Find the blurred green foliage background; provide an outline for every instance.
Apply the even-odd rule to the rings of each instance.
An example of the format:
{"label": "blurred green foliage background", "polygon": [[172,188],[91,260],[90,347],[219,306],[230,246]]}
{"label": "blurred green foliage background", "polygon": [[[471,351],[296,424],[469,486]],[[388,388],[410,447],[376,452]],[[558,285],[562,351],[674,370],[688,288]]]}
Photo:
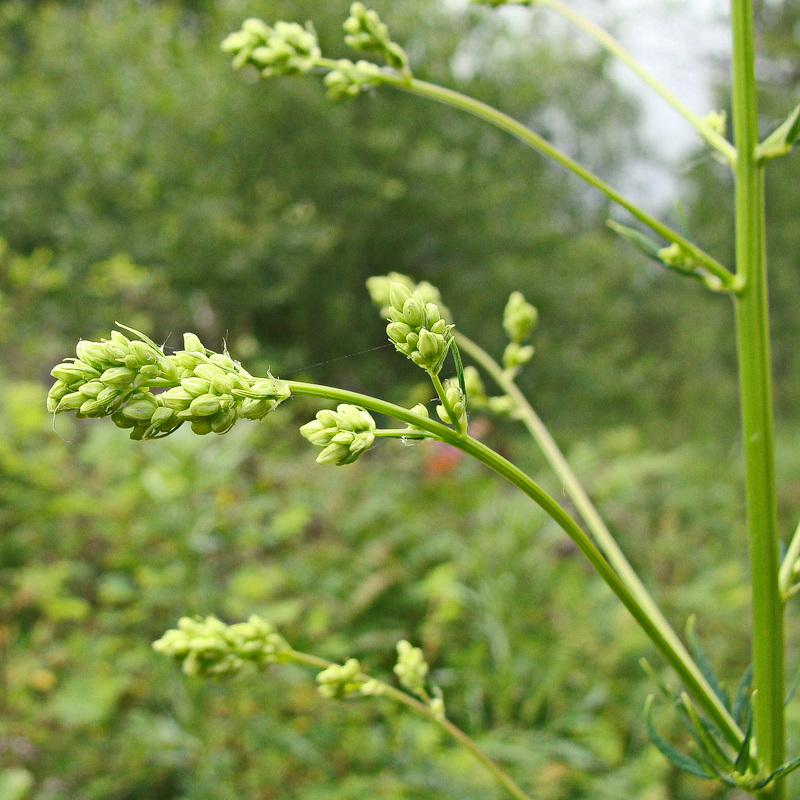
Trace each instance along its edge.
{"label": "blurred green foliage background", "polygon": [[[536,358],[521,381],[675,625],[699,611],[699,632],[721,675],[734,684],[747,665],[747,593],[731,310],[728,301],[643,262],[603,228],[610,211],[601,199],[521,146],[459,114],[386,91],[334,107],[313,79],[258,84],[231,72],[218,42],[248,15],[314,21],[327,52],[345,56],[339,29],[347,3],[254,0],[26,2],[0,1],[0,379],[0,800],[218,800],[499,797],[499,791],[472,761],[424,723],[377,701],[340,705],[317,698],[311,675],[289,667],[215,686],[185,679],[149,647],[183,613],[216,613],[231,621],[259,612],[279,625],[294,646],[336,660],[355,655],[381,675],[391,670],[394,642],[405,637],[423,646],[454,718],[539,799],[677,800],[728,796],[676,772],[646,743],[640,711],[650,686],[636,662],[642,654],[659,663],[636,628],[563,537],[525,500],[476,467],[434,447],[386,444],[347,469],[318,468],[295,430],[316,408],[296,398],[261,425],[241,425],[223,438],[199,438],[183,431],[163,442],[135,443],[110,425],[49,418],[43,407],[49,369],[82,339],[106,335],[117,319],[175,346],[182,330],[195,330],[209,346],[227,345],[252,370],[313,377],[404,401],[416,391],[416,370],[388,349],[362,284],[368,275],[397,270],[437,283],[464,332],[498,352],[503,343],[500,316],[509,291],[520,288],[541,312]],[[610,180],[626,180],[626,157],[639,153],[636,103],[611,82],[607,62],[575,34],[538,16],[505,16],[431,0],[376,4],[412,57],[416,73],[489,100],[554,139]],[[768,176],[782,520],[788,535],[800,506],[800,427],[797,420],[800,254],[795,195],[800,169],[796,157],[771,166]],[[765,132],[795,104],[800,6],[788,0],[759,6]],[[718,257],[732,263],[729,181],[719,164],[702,158],[684,178],[684,208],[693,236]],[[483,434],[560,496],[560,488],[512,424],[493,422]],[[660,728],[682,741],[674,720],[665,711]],[[797,661],[798,638],[790,624],[790,655]]]}

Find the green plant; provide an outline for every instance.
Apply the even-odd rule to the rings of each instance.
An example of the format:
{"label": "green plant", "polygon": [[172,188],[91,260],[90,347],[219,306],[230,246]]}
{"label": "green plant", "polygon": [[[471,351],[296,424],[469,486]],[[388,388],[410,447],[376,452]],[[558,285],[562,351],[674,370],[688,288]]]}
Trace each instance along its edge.
{"label": "green plant", "polygon": [[[652,700],[647,705],[647,728],[654,743],[679,769],[775,800],[785,797],[785,775],[800,766],[800,759],[785,760],[783,608],[787,598],[796,591],[800,533],[796,533],[780,565],[776,499],[764,236],[763,169],[767,160],[789,153],[800,133],[799,109],[759,145],[754,70],[753,13],[750,0],[732,0],[733,64],[733,145],[725,138],[722,114],[697,117],[632,59],[615,41],[557,0],[532,0],[515,4],[548,7],[584,29],[610,53],[630,66],[692,125],[733,174],[736,188],[736,269],[734,273],[693,242],[646,212],[589,170],[514,119],[477,100],[414,77],[407,57],[376,13],[355,2],[345,25],[347,45],[376,53],[386,64],[324,58],[313,27],[283,22],[271,26],[252,18],[222,43],[237,67],[252,66],[263,77],[322,71],[329,95],[339,101],[385,85],[464,110],[507,132],[568,169],[630,213],[650,234],[612,220],[610,225],[622,237],[664,267],[732,298],[736,317],[752,594],[753,663],[732,697],[718,681],[690,624],[685,646],[647,592],[536,413],[514,383],[517,372],[534,354],[525,340],[536,320],[536,310],[518,293],[511,294],[502,323],[510,340],[499,363],[456,329],[434,286],[397,274],[371,279],[368,290],[388,321],[387,335],[397,349],[426,373],[438,398],[436,422],[422,403],[410,409],[371,396],[332,387],[251,375],[227,354],[207,350],[195,335],[186,333],[183,350],[170,354],[135,329],[133,339],[115,331],[109,340],[79,343],[76,355],[56,367],[47,406],[51,412],[74,411],[80,417],[110,417],[136,439],[163,438],[188,421],[197,434],[224,433],[239,419],[261,419],[289,396],[309,396],[338,403],[336,410],[322,410],[300,432],[321,450],[318,462],[346,465],[360,458],[379,438],[444,441],[478,460],[531,497],[571,539],[636,620],[683,682],[686,691],[677,692],[659,680],[660,689],[675,706],[693,739],[691,755],[681,753],[661,738],[651,720]],[[296,651],[267,623],[257,618],[230,627],[215,619],[185,619],[155,645],[182,662],[187,673],[217,676],[233,673],[252,660],[260,667],[281,660],[325,668],[318,677],[322,694],[332,697],[385,694],[431,718],[473,752],[515,797],[528,797],[519,785],[445,717],[442,694],[426,684],[427,666],[419,650],[404,642],[398,648],[397,672],[403,693],[364,674],[355,658],[339,666]],[[481,407],[520,419],[551,463],[587,527],[589,534],[525,472],[468,433],[468,411]],[[497,383],[502,394],[488,398],[476,370],[462,367],[461,350]],[[372,413],[405,423],[405,427],[379,427]],[[440,374],[451,357],[455,378],[442,381]]]}

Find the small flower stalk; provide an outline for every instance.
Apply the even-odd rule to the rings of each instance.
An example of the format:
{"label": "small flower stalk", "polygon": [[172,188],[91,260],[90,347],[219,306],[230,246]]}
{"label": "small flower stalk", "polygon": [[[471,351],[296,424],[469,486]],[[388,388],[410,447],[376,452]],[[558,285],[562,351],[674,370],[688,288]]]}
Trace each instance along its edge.
{"label": "small flower stalk", "polygon": [[293,649],[269,622],[253,614],[246,622],[227,625],[216,617],[185,617],[180,620],[177,628],[169,630],[152,645],[154,650],[171,657],[182,665],[183,672],[187,675],[208,678],[221,678],[236,675],[248,662],[260,670],[268,665],[292,660]]}
{"label": "small flower stalk", "polygon": [[333,463],[340,466],[353,463],[374,443],[377,426],[374,419],[365,409],[349,404],[339,404],[335,411],[327,409],[318,412],[315,419],[300,428],[300,434],[313,444],[323,448],[316,459],[319,464]]}
{"label": "small flower stalk", "polygon": [[47,408],[52,414],[73,410],[77,417],[110,418],[118,427],[129,429],[131,438],[136,440],[160,438],[171,434],[187,421],[195,434],[224,433],[240,418],[257,420],[263,418],[291,394],[287,385],[276,379],[254,377],[226,354],[220,354],[206,349],[194,333],[184,334],[184,349],[169,355],[142,333],[127,328],[138,339],[131,339],[118,331],[98,342],[83,340],[77,344],[76,357],[67,359],[50,371],[56,380],[48,393]]}

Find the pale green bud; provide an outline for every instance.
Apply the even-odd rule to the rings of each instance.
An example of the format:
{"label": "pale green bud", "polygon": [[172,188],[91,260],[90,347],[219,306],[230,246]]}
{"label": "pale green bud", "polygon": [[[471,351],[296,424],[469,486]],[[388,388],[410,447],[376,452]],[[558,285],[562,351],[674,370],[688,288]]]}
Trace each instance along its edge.
{"label": "pale green bud", "polygon": [[52,377],[68,385],[78,382],[82,382],[92,377],[96,377],[100,374],[97,370],[86,364],[79,362],[63,362],[52,369],[50,373]]}
{"label": "pale green bud", "polygon": [[464,381],[468,399],[470,404],[474,408],[486,406],[487,398],[486,391],[479,372],[474,366],[470,365],[464,368]]}
{"label": "pale green bud", "polygon": [[490,397],[487,402],[489,410],[499,416],[508,416],[517,410],[517,403],[509,395],[502,395],[504,396]]}
{"label": "pale green bud", "polygon": [[362,60],[355,63],[346,59],[336,61],[336,68],[330,71],[325,77],[323,81],[328,90],[328,96],[334,100],[349,99],[359,94],[363,89],[378,85],[384,81],[383,71],[375,64]]}
{"label": "pale green bud", "polygon": [[223,377],[226,373],[221,367],[212,363],[204,363],[195,367],[194,371],[194,375],[210,382],[216,378]]}
{"label": "pale green bud", "polygon": [[342,665],[332,665],[317,675],[318,691],[323,697],[330,698],[344,699],[354,694],[360,693],[360,689],[366,678],[361,676],[361,667],[358,659],[350,658]]}
{"label": "pale green bud", "polygon": [[157,403],[154,396],[147,392],[134,394],[121,410],[123,415],[128,418],[138,422],[150,421],[153,414],[157,407]]}
{"label": "pale green bud", "polygon": [[425,304],[421,297],[418,293],[415,293],[407,299],[403,305],[402,313],[404,322],[413,328],[418,328],[427,324]]}
{"label": "pale green bud", "polygon": [[193,333],[188,332],[183,335],[184,345],[184,351],[191,353],[195,352],[205,354],[205,348],[197,335]]}
{"label": "pale green bud", "polygon": [[104,371],[99,379],[105,384],[116,387],[123,388],[132,384],[137,375],[135,371],[126,367],[113,367]]}
{"label": "pale green bud", "polygon": [[126,352],[132,341],[119,331],[115,330],[111,332],[111,341],[115,343],[123,345],[126,350]]}
{"label": "pale green bud", "polygon": [[389,305],[398,312],[402,312],[406,301],[412,297],[412,290],[402,283],[395,282],[390,284],[388,294]]}
{"label": "pale green bud", "polygon": [[346,34],[345,39],[346,44],[354,49],[376,51],[394,68],[401,71],[406,71],[408,66],[408,59],[403,49],[397,44],[391,41],[387,27],[380,19],[376,11],[366,8],[361,2],[355,2],[350,9],[350,16],[343,25]]}
{"label": "pale green bud", "polygon": [[99,381],[91,381],[80,386],[79,391],[87,397],[96,398],[105,387],[103,383]]}
{"label": "pale green bud", "polygon": [[[466,417],[466,407],[463,396],[459,387],[454,385],[451,385],[445,388],[445,396],[457,419],[462,420]],[[443,405],[439,405],[436,410],[438,415],[443,422],[449,424],[453,423],[450,416]]]}
{"label": "pale green bud", "polygon": [[198,417],[207,417],[216,414],[222,407],[222,398],[212,394],[202,394],[193,399],[189,407],[191,414]]}
{"label": "pale green bud", "polygon": [[165,406],[179,411],[188,408],[194,397],[181,386],[169,389],[161,394],[160,396]]}
{"label": "pale green bud", "polygon": [[522,293],[515,291],[510,296],[504,309],[503,326],[511,342],[520,344],[533,328],[538,319],[538,312],[535,307],[526,301]]}
{"label": "pale green bud", "polygon": [[339,465],[343,465],[349,462],[350,455],[351,455],[349,446],[347,444],[329,443],[318,455],[316,461],[320,464],[324,464],[333,463]]}
{"label": "pale green bud", "polygon": [[415,695],[426,697],[425,683],[429,668],[421,649],[414,647],[406,640],[401,640],[396,644],[398,657],[397,662],[393,669],[403,687]]}
{"label": "pale green bud", "polygon": [[108,365],[109,360],[104,346],[100,343],[87,340],[80,340],[76,347],[76,355],[79,360],[99,370],[105,369]]}
{"label": "pale green bud", "polygon": [[58,403],[57,409],[58,411],[71,410],[75,410],[77,411],[86,400],[85,396],[78,391],[76,391],[63,396]]}
{"label": "pale green bud", "polygon": [[212,431],[219,434],[227,432],[237,420],[237,413],[235,408],[228,408],[220,411],[211,418],[211,423]]}
{"label": "pale green bud", "polygon": [[191,428],[194,433],[198,435],[205,435],[210,434],[213,430],[213,422],[208,418],[192,420],[191,423]]}
{"label": "pale green bud", "polygon": [[210,382],[199,377],[189,377],[181,380],[180,385],[187,393],[193,397],[208,393],[211,385]]}
{"label": "pale green bud", "polygon": [[506,369],[515,369],[529,362],[533,356],[535,351],[533,347],[529,345],[525,346],[518,344],[515,342],[510,342],[505,349],[502,360],[503,364]]}

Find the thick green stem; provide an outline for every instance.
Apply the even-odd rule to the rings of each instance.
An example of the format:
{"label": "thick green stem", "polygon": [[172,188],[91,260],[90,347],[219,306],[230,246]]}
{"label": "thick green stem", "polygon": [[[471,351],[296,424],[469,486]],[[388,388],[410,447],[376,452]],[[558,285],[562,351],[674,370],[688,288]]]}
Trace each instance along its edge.
{"label": "thick green stem", "polygon": [[431,433],[436,437],[472,456],[519,488],[544,510],[570,537],[601,577],[609,586],[676,672],[712,722],[717,725],[732,747],[739,749],[744,735],[714,692],[710,688],[692,659],[685,656],[685,649],[676,650],[672,629],[653,616],[650,609],[642,605],[637,595],[614,569],[591,539],[558,503],[521,470],[494,451],[467,435],[462,435],[449,427],[382,400],[343,389],[294,381],[286,381],[292,394],[312,396],[359,405],[371,411],[399,419]]}
{"label": "thick green stem", "polygon": [[[743,287],[735,299],[743,442],[746,478],[747,524],[751,565],[754,711],[754,728],[759,758],[768,770],[776,769],[785,760],[784,704],[784,651],[783,606],[779,586],[779,538],[777,522],[768,314],[763,181],[763,170],[755,158],[758,139],[757,99],[754,66],[754,28],[752,0],[732,0],[733,57],[732,61],[734,138],[738,154],[736,169],[736,265]],[[785,797],[784,781],[779,781],[763,795],[779,800]]]}
{"label": "thick green stem", "polygon": [[572,8],[557,0],[534,0],[533,5],[547,7],[559,14],[584,31],[609,53],[630,68],[643,81],[692,125],[711,147],[720,153],[730,165],[734,165],[736,160],[736,149],[716,130],[704,119],[696,114],[649,72],[608,33]]}
{"label": "thick green stem", "polygon": [[[376,681],[382,687],[382,695],[390,697],[397,702],[426,717],[439,726],[477,758],[482,764],[509,793],[518,800],[531,800],[530,796],[526,794],[506,772],[494,761],[463,731],[445,717],[433,713],[427,705],[410,695],[383,681]],[[292,661],[322,670],[334,665],[333,662],[308,654],[293,650]],[[361,674],[360,677],[366,680],[376,680],[366,674]]]}

